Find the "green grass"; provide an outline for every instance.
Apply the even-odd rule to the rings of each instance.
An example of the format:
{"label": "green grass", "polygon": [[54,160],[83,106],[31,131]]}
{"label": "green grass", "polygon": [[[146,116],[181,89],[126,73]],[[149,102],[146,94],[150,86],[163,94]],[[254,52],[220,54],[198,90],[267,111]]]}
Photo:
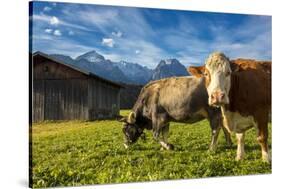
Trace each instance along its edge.
{"label": "green grass", "polygon": [[[87,122],[79,121],[57,122],[46,122],[33,124],[32,129],[32,145],[33,155],[32,159],[33,181],[33,187],[74,186],[93,184],[131,182],[149,181],[209,177],[235,175],[242,175],[271,173],[271,165],[262,162],[260,148],[256,140],[256,133],[253,129],[247,132],[245,149],[246,153],[245,159],[239,162],[235,161],[236,149],[236,145],[230,148],[225,148],[226,144],[222,132],[220,133],[218,149],[215,153],[207,151],[210,140],[210,129],[206,120],[191,125],[179,123],[171,123],[169,142],[175,145],[175,151],[161,151],[159,144],[152,139],[152,132],[146,131],[147,137],[147,141],[140,140],[127,151],[123,146],[123,135],[121,131],[122,124],[113,120],[102,121]],[[121,115],[127,115],[129,111],[122,111]],[[269,142],[271,150],[271,129]],[[235,144],[235,138],[233,135],[233,140]]]}

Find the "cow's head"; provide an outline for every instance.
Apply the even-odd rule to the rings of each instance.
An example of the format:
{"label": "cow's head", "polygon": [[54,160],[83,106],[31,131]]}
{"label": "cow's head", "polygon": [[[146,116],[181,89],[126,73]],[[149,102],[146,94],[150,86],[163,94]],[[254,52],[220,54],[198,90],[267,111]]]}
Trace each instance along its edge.
{"label": "cow's head", "polygon": [[223,53],[217,52],[210,54],[205,63],[205,66],[195,67],[189,67],[188,70],[191,74],[197,77],[204,77],[205,79],[205,83],[209,97],[208,100],[209,105],[213,106],[217,106],[217,107],[225,104],[229,104],[229,97],[228,97],[231,85],[231,72],[230,61]]}
{"label": "cow's head", "polygon": [[118,121],[124,122],[123,123],[123,127],[122,132],[123,130],[125,140],[124,144],[125,148],[126,148],[130,147],[128,146],[136,142],[138,139],[143,133],[143,128],[140,128],[136,123],[136,116],[134,112],[130,112],[129,116],[128,117],[124,117]]}

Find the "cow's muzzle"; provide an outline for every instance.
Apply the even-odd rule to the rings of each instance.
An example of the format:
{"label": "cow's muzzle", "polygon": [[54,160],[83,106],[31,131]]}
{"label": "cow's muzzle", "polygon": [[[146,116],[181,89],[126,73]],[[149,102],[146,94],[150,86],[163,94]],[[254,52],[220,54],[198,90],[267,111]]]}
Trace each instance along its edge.
{"label": "cow's muzzle", "polygon": [[214,106],[221,106],[225,104],[226,104],[230,103],[228,101],[228,99],[225,92],[220,91],[216,91],[212,93],[209,98],[209,105]]}

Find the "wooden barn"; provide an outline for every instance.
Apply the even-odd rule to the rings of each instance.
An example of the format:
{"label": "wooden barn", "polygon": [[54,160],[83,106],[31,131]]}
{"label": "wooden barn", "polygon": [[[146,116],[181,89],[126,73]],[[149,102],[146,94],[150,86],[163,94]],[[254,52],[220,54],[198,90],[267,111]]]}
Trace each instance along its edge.
{"label": "wooden barn", "polygon": [[32,106],[32,121],[35,122],[45,120],[85,120],[106,119],[113,118],[119,115],[120,105],[120,90],[122,86],[116,83],[100,77],[92,73],[57,60],[47,55],[40,52],[35,52],[32,57],[32,61],[33,77],[32,81],[33,87]]}

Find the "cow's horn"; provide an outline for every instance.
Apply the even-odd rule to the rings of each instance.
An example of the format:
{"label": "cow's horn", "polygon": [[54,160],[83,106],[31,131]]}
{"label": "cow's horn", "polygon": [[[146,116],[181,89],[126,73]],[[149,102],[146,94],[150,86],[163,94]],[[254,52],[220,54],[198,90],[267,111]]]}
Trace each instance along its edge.
{"label": "cow's horn", "polygon": [[133,124],[134,124],[136,120],[136,116],[134,112],[130,112],[130,113],[128,117],[128,121],[127,119],[128,123]]}

